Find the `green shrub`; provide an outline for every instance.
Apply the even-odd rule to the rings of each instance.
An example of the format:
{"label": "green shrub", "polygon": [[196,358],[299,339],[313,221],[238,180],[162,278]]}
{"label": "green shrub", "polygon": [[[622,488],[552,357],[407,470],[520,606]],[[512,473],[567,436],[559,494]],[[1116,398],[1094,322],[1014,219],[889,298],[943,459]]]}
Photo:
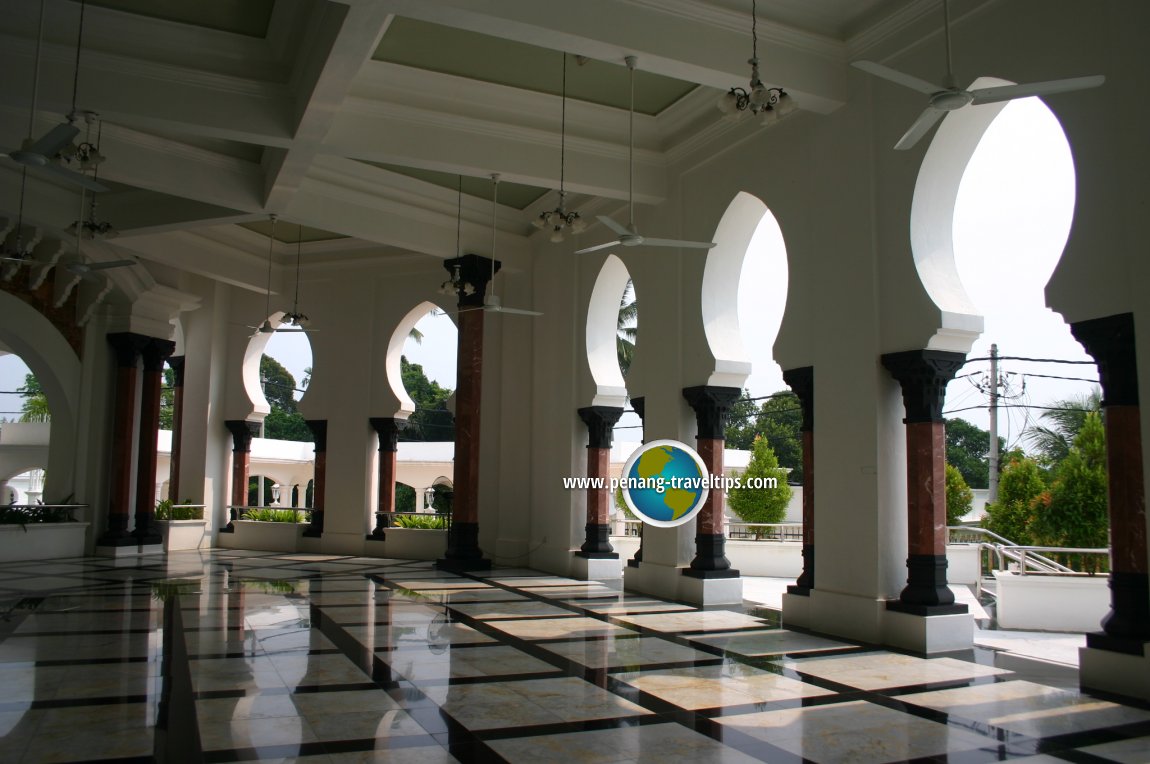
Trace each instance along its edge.
{"label": "green shrub", "polygon": [[72,514],[72,507],[31,506],[0,506],[0,524],[11,525],[19,525],[53,523],[74,522],[75,518]]}
{"label": "green shrub", "polygon": [[447,526],[446,518],[442,516],[428,514],[426,515],[396,515],[394,518],[394,527],[414,529],[445,529]]}
{"label": "green shrub", "polygon": [[295,509],[288,509],[254,508],[243,511],[241,519],[265,522],[294,523],[306,522],[310,513]]}
{"label": "green shrub", "polygon": [[[157,502],[155,517],[158,520],[162,521],[175,520],[203,520],[204,507],[197,505],[188,506],[182,505],[173,505],[169,499],[165,499]],[[191,505],[191,500],[185,500],[185,505]]]}

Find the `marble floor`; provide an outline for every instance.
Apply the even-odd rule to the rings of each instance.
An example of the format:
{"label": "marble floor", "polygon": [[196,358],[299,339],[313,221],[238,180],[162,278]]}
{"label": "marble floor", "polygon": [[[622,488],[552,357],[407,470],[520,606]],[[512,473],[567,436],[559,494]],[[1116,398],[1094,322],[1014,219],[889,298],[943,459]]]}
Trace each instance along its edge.
{"label": "marble floor", "polygon": [[121,561],[97,558],[0,564],[0,762],[162,761],[167,762],[593,762],[659,761],[776,762],[1150,762],[1150,707],[1079,693],[1073,669],[985,648],[929,659],[782,628],[777,611],[755,605],[705,610],[522,568],[455,576],[418,561],[214,549]]}

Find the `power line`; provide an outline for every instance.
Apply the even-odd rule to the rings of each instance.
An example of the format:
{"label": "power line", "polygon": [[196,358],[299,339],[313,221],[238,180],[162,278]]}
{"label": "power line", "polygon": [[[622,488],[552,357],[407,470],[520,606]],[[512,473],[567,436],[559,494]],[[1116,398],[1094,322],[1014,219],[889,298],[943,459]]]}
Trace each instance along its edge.
{"label": "power line", "polygon": [[[998,356],[997,360],[1002,361],[1006,360],[1013,361],[1033,362],[1042,363],[1055,363],[1085,365],[1096,365],[1095,360],[1087,361],[1056,359],[1007,356]],[[965,360],[964,364],[982,361],[990,361],[992,357],[988,357],[970,358]]]}

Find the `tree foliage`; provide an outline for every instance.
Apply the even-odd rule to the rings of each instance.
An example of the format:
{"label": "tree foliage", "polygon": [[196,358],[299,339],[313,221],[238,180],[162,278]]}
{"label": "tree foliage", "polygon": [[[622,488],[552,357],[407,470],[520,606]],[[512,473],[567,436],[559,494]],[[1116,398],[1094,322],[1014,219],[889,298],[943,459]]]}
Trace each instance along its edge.
{"label": "tree foliage", "polygon": [[51,416],[48,400],[37,378],[31,372],[25,375],[25,384],[16,390],[23,399],[21,410],[20,422],[50,422]]}
{"label": "tree foliage", "polygon": [[298,405],[295,399],[296,381],[293,375],[275,359],[265,354],[261,357],[260,374],[264,395],[269,404],[270,411],[264,420],[264,438],[304,442],[311,442],[314,437],[303,416],[298,410]]}
{"label": "tree foliage", "polygon": [[1083,427],[1089,414],[1101,412],[1101,391],[1096,387],[1091,393],[1053,402],[1051,409],[1042,414],[1039,421],[1045,423],[1028,429],[1025,434],[1026,441],[1038,454],[1038,460],[1042,466],[1055,471],[1059,464],[1069,456],[1074,445],[1077,436]]}
{"label": "tree foliage", "polygon": [[454,441],[454,426],[452,417],[446,406],[446,401],[453,392],[427,377],[421,365],[409,362],[405,357],[401,357],[401,377],[405,388],[415,405],[416,409],[409,419],[407,428],[403,433],[404,440],[421,441]]}
{"label": "tree foliage", "polygon": [[765,439],[775,454],[779,465],[790,470],[787,481],[793,484],[802,483],[802,418],[801,405],[797,395],[788,390],[777,392],[757,404],[745,389],[739,399],[732,405],[725,434],[727,448],[751,450],[757,437]]}
{"label": "tree foliage", "polygon": [[[947,463],[955,466],[962,475],[968,486],[972,488],[985,489],[989,484],[989,432],[961,418],[945,419],[946,457]],[[1006,448],[1005,439],[999,437],[999,454],[1005,454]]]}
{"label": "tree foliage", "polygon": [[638,304],[632,281],[628,280],[621,298],[617,321],[616,342],[618,360],[622,374],[626,376],[633,360],[637,335]]}
{"label": "tree foliage", "polygon": [[725,443],[727,448],[742,450],[751,450],[756,436],[757,417],[760,409],[760,404],[752,399],[748,390],[744,389],[739,397],[732,406],[728,414],[728,422],[725,432]]}
{"label": "tree foliage", "polygon": [[[783,520],[792,492],[786,481],[786,471],[780,468],[775,454],[766,438],[757,437],[752,446],[752,456],[742,477],[743,485],[728,491],[728,501],[732,511],[745,522],[760,523],[777,523]],[[767,479],[774,478],[777,482],[776,487],[749,487],[748,482],[753,479]]]}
{"label": "tree foliage", "polygon": [[1000,478],[998,501],[987,504],[983,527],[1009,540],[1021,545],[1030,545],[1033,540],[1030,527],[1035,515],[1034,502],[1046,489],[1037,461],[1027,457],[1011,458]]}
{"label": "tree foliage", "polygon": [[1057,466],[1050,490],[1042,494],[1036,502],[1035,518],[1031,526],[1033,536],[1043,545],[1069,547],[1104,547],[1108,545],[1107,479],[1105,432],[1099,413],[1087,412],[1067,454]]}
{"label": "tree foliage", "polygon": [[169,367],[164,366],[163,373],[160,403],[159,426],[162,430],[173,430],[174,426],[175,371]]}
{"label": "tree foliage", "polygon": [[945,483],[947,524],[951,526],[960,524],[962,517],[971,511],[973,499],[973,493],[959,470],[953,465],[947,464],[945,470]]}

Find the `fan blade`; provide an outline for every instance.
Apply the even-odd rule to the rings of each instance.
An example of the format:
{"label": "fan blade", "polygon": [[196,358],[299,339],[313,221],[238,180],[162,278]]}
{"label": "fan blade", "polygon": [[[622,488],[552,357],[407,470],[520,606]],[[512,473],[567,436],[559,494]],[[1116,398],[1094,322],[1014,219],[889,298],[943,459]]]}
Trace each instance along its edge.
{"label": "fan blade", "polygon": [[72,142],[81,131],[68,121],[53,128],[46,134],[34,143],[27,149],[28,153],[38,154],[50,160],[65,146]]}
{"label": "fan blade", "polygon": [[92,271],[96,271],[137,265],[138,263],[133,260],[117,260],[119,261],[97,262],[88,264],[87,270]]}
{"label": "fan blade", "polygon": [[1105,83],[1105,77],[1101,75],[1097,75],[1059,80],[984,88],[969,91],[973,98],[973,104],[978,105],[1034,96],[1038,96],[1097,87]]}
{"label": "fan blade", "polygon": [[935,124],[945,115],[944,111],[929,105],[920,115],[911,127],[893,147],[897,150],[906,150],[912,148],[929,130]]}
{"label": "fan blade", "polygon": [[544,314],[538,311],[499,306],[501,307],[489,307],[489,312],[503,313],[508,314],[532,316],[541,316]]}
{"label": "fan blade", "polygon": [[643,237],[642,246],[670,247],[693,248],[699,248],[708,249],[717,245],[713,242],[703,242],[654,238]]}
{"label": "fan blade", "polygon": [[631,233],[631,231],[608,216],[601,215],[596,218],[614,232],[619,235],[623,235]]}
{"label": "fan blade", "polygon": [[620,240],[615,240],[610,242],[581,249],[576,251],[575,254],[583,254],[592,252],[613,247],[620,245]]}
{"label": "fan blade", "polygon": [[917,91],[924,94],[930,95],[947,89],[875,62],[861,60],[852,62],[852,66],[863,71],[886,80]]}
{"label": "fan blade", "polygon": [[313,329],[291,328],[278,328],[273,331],[280,333],[303,333],[308,334],[317,332],[318,330]]}
{"label": "fan blade", "polygon": [[107,187],[104,186],[87,176],[57,165],[52,163],[41,166],[34,166],[29,168],[35,171],[39,171],[50,174],[63,181],[80,186],[94,192],[99,193],[108,191]]}
{"label": "fan blade", "polygon": [[11,262],[22,264],[31,264],[32,262],[31,258],[25,258],[2,256],[4,257],[0,257],[0,261]]}

